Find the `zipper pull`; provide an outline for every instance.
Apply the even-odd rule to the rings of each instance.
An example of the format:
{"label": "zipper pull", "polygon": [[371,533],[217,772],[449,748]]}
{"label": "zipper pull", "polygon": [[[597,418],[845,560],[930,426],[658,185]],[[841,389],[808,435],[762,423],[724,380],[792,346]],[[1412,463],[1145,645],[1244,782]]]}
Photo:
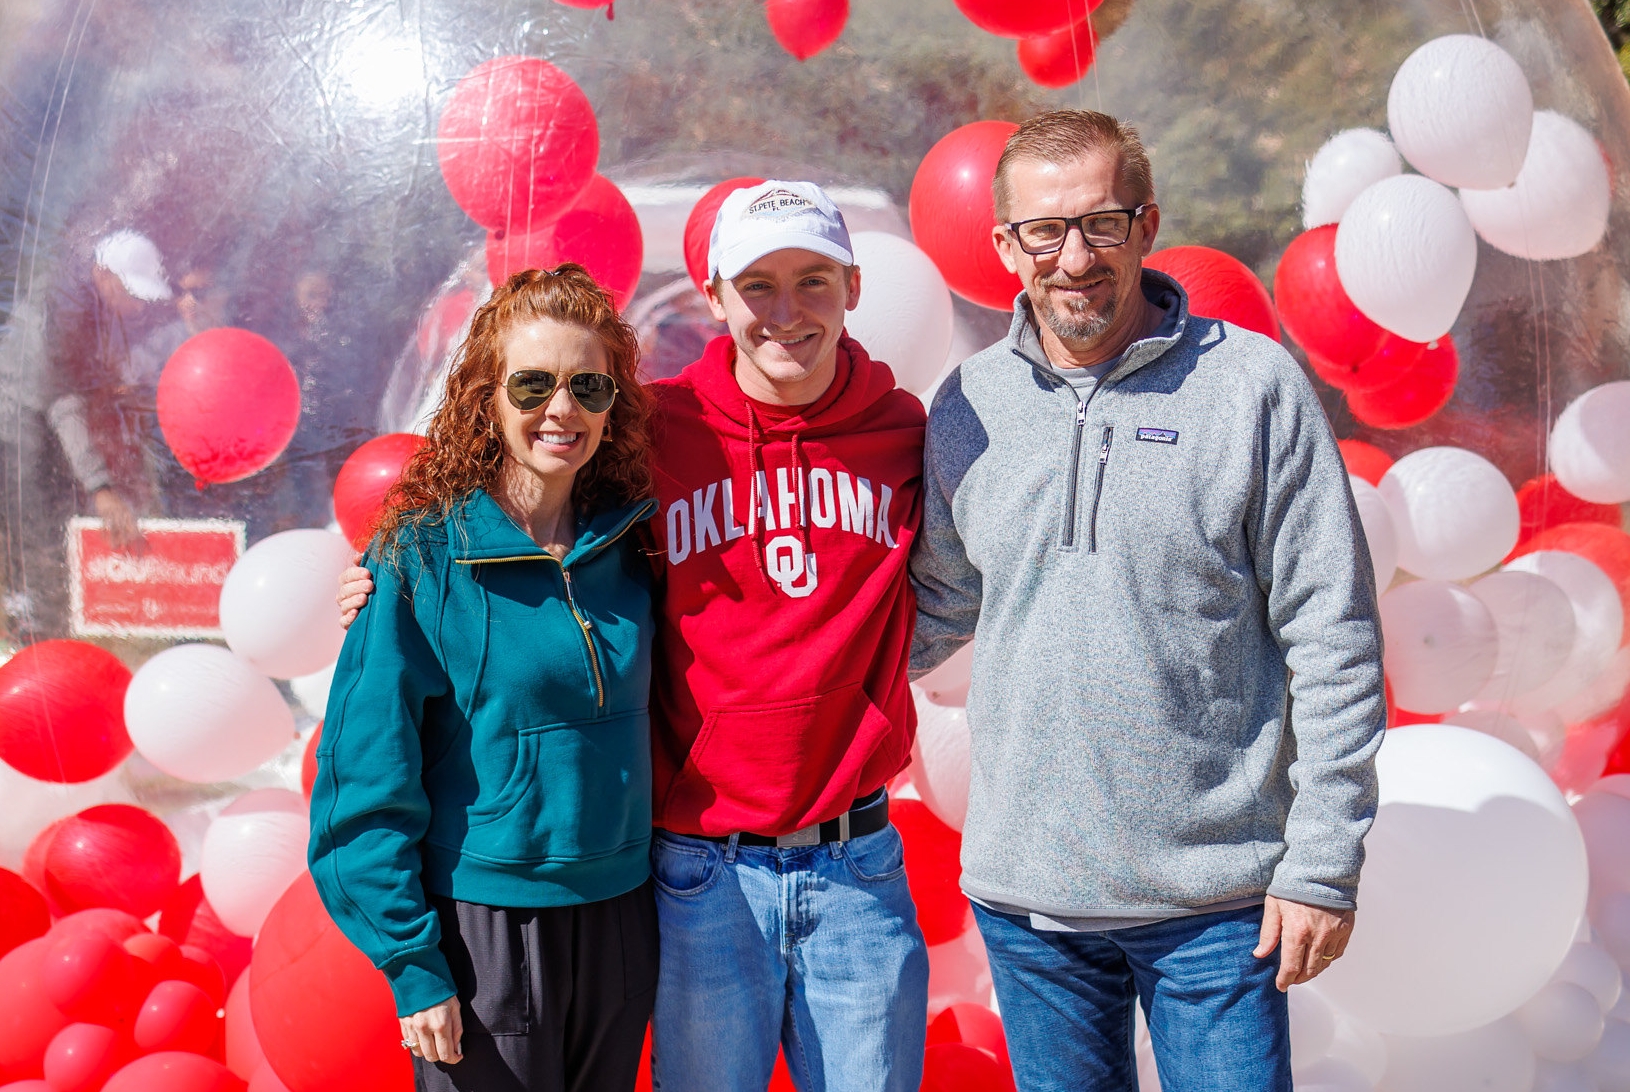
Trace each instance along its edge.
{"label": "zipper pull", "polygon": [[1084,401],[1078,401],[1078,407],[1076,415],[1076,424],[1078,428],[1082,427],[1086,424],[1087,403]]}
{"label": "zipper pull", "polygon": [[1107,464],[1107,460],[1110,449],[1110,430],[1106,429],[1100,450],[1098,460],[1101,465]]}

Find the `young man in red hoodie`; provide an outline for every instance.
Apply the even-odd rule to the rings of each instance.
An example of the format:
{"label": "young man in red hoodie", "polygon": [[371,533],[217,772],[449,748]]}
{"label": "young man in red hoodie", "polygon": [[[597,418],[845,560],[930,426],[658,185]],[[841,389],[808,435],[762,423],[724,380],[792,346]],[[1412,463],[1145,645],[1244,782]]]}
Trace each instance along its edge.
{"label": "young man in red hoodie", "polygon": [[762,1092],[781,1045],[799,1088],[839,1092],[916,1091],[921,1078],[928,963],[882,786],[908,763],[915,719],[906,673],[915,609],[906,563],[919,523],[924,410],[842,329],[861,284],[842,216],[824,192],[811,183],[772,181],[729,195],[717,215],[710,253],[709,308],[730,329],[681,375],[657,384],[654,465],[659,510],[654,522],[664,570],[653,690],[654,846],[663,958],[653,1028],[657,1088]]}
{"label": "young man in red hoodie", "polygon": [[[774,180],[729,195],[717,215],[710,253],[709,306],[730,329],[677,377],[655,383],[654,470],[659,509],[653,520],[663,575],[653,682],[653,849],[662,967],[653,1019],[655,1084],[665,1092],[763,1092],[781,1047],[798,1088],[823,1092],[918,1092],[924,1051],[928,965],[883,786],[908,763],[916,720],[906,674],[916,612],[906,562],[920,522],[924,409],[843,330],[846,313],[859,302],[860,280],[842,215],[819,186]],[[367,574],[349,571],[342,606],[356,606]]]}

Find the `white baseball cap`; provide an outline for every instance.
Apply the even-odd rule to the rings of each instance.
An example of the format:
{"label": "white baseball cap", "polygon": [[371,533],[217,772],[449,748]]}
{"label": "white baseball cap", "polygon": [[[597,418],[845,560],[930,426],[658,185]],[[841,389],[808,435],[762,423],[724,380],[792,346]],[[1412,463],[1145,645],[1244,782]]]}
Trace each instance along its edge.
{"label": "white baseball cap", "polygon": [[819,186],[805,181],[769,180],[752,187],[733,191],[723,200],[714,222],[709,251],[709,277],[733,278],[761,257],[780,249],[802,249],[826,256],[846,266],[854,264],[849,233],[841,212]]}
{"label": "white baseball cap", "polygon": [[94,252],[95,265],[114,273],[132,297],[147,302],[169,301],[174,296],[166,277],[162,256],[153,241],[141,233],[126,228],[106,235],[97,242]]}

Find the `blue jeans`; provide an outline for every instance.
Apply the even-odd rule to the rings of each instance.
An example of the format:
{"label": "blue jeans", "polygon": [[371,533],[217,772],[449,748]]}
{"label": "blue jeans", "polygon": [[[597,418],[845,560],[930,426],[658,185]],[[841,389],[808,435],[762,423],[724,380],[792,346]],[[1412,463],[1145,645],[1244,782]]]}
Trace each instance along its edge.
{"label": "blue jeans", "polygon": [[988,953],[1019,1092],[1137,1092],[1133,1043],[1134,1003],[1142,1003],[1164,1092],[1292,1092],[1287,998],[1275,986],[1279,952],[1261,960],[1253,956],[1263,918],[1260,906],[1095,933],[1051,932],[1033,929],[1026,918],[997,913],[975,903],[974,910]]}
{"label": "blue jeans", "polygon": [[765,1092],[779,1047],[783,1047],[794,1082],[802,1092],[917,1092],[921,1079],[927,1006],[927,955],[905,878],[901,839],[892,826],[848,842],[796,848],[738,846],[657,831],[651,850],[661,948],[659,982],[652,1022],[654,1087],[662,1092]]}

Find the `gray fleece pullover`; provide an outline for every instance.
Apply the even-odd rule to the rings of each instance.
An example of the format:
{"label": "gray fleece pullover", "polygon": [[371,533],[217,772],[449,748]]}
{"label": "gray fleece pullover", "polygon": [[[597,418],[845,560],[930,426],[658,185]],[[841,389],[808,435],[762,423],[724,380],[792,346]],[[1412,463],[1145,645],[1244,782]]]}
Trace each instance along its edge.
{"label": "gray fleece pullover", "polygon": [[1376,800],[1373,760],[1384,729],[1381,641],[1373,573],[1341,457],[1316,396],[1295,361],[1274,341],[1224,322],[1191,316],[1183,290],[1166,275],[1145,270],[1144,295],[1176,315],[1157,335],[1136,342],[1084,400],[1047,366],[1027,300],[1020,296],[1009,337],[965,361],[937,391],[926,432],[924,524],[911,563],[920,606],[911,668],[919,676],[976,636],[968,715],[973,737],[971,790],[962,850],[963,889],[978,900],[1064,919],[1148,919],[1267,894],[1332,909],[1351,909]]}

